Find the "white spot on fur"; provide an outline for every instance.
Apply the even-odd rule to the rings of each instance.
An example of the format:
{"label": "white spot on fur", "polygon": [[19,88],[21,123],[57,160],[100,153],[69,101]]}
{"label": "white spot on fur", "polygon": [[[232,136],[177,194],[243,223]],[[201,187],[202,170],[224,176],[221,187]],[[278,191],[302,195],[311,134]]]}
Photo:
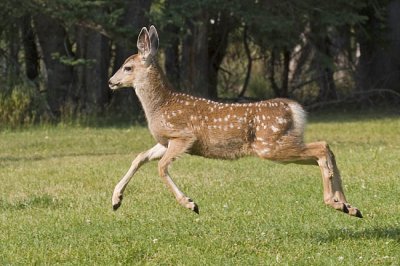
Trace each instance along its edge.
{"label": "white spot on fur", "polygon": [[279,117],[276,118],[276,119],[279,124],[283,124],[287,122],[287,120],[283,118]]}
{"label": "white spot on fur", "polygon": [[274,126],[271,126],[271,130],[276,133],[277,132],[280,130]]}
{"label": "white spot on fur", "polygon": [[270,149],[269,148],[265,148],[260,152],[265,153],[269,153],[270,151]]}

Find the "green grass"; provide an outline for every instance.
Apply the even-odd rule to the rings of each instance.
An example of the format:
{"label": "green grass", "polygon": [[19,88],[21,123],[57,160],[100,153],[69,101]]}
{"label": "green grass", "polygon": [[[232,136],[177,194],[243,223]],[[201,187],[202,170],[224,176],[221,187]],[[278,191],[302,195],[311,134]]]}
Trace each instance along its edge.
{"label": "green grass", "polygon": [[300,265],[399,265],[400,261],[400,160],[400,117],[355,116],[347,115],[315,117],[307,128],[307,141],[327,140],[334,151],[342,174],[348,201],[363,211],[364,219],[350,217],[325,206],[322,199],[322,185],[319,169],[312,166],[282,165],[253,158],[246,158],[235,161],[210,160],[186,155],[172,164],[171,173],[179,187],[199,204],[200,216],[179,206],[158,176],[156,161],[142,167],[129,184],[121,208],[115,213],[111,207],[111,195],[114,187],[130,165],[131,161],[137,153],[155,144],[146,128],[135,127],[104,128],[69,126],[40,127],[21,130],[0,132],[0,265],[62,264],[81,265],[134,265],[138,264],[159,265],[267,265],[279,264]]}

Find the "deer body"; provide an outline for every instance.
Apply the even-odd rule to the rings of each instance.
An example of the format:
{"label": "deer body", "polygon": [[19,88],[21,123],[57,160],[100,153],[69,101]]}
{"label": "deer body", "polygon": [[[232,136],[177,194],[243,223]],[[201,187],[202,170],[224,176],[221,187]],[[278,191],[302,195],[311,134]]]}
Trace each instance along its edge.
{"label": "deer body", "polygon": [[167,79],[154,58],[158,48],[158,35],[153,25],[148,32],[144,27],[139,35],[138,42],[139,54],[129,57],[109,82],[111,90],[123,87],[133,87],[144,109],[149,129],[157,143],[153,148],[138,155],[132,163],[131,167],[115,188],[112,200],[114,210],[120,206],[123,192],[130,179],[143,163],[152,160],[159,159],[159,174],[181,205],[198,213],[198,206],[177,187],[169,175],[168,170],[170,163],[180,155],[186,153],[210,158],[227,159],[234,159],[244,156],[250,155],[281,162],[292,162],[319,165],[322,173],[324,188],[324,200],[326,204],[354,216],[362,217],[359,210],[347,203],[342,189],[340,176],[333,154],[325,142],[319,142],[304,144],[303,137],[306,121],[306,115],[301,105],[296,102],[286,99],[275,99],[253,103],[221,103],[176,92],[172,90]]}

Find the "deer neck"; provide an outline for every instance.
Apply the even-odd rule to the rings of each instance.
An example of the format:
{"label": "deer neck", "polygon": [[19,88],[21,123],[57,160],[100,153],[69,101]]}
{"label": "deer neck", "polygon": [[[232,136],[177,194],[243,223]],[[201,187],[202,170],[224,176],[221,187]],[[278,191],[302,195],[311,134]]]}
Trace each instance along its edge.
{"label": "deer neck", "polygon": [[163,105],[165,105],[172,93],[169,83],[159,66],[155,64],[153,64],[144,71],[143,76],[139,77],[135,85],[135,91],[143,107],[147,120],[151,123],[152,118],[158,116],[159,111]]}

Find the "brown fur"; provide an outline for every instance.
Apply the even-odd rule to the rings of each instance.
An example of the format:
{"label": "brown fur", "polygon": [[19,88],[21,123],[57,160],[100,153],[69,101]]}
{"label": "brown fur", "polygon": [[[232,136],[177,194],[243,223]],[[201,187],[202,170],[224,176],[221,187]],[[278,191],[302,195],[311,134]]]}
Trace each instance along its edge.
{"label": "brown fur", "polygon": [[139,54],[129,57],[121,68],[110,80],[110,89],[116,89],[122,87],[134,87],[145,112],[150,132],[158,143],[155,147],[137,156],[128,172],[116,186],[113,196],[113,205],[115,209],[120,206],[123,192],[130,179],[139,167],[146,161],[161,158],[159,165],[159,174],[173,193],[180,204],[197,212],[198,208],[196,204],[182,193],[169,176],[168,167],[173,160],[185,152],[191,154],[210,158],[233,159],[249,155],[257,156],[266,159],[282,162],[291,162],[320,165],[324,187],[324,200],[326,204],[354,216],[361,217],[361,211],[347,203],[341,184],[340,174],[335,161],[333,153],[325,142],[319,142],[307,144],[303,143],[303,134],[305,126],[305,113],[302,107],[296,102],[286,99],[275,99],[253,103],[235,104],[221,103],[176,92],[172,90],[167,79],[156,62],[155,57],[158,46],[158,36],[155,28],[151,26],[150,31],[143,27],[138,39]]}

